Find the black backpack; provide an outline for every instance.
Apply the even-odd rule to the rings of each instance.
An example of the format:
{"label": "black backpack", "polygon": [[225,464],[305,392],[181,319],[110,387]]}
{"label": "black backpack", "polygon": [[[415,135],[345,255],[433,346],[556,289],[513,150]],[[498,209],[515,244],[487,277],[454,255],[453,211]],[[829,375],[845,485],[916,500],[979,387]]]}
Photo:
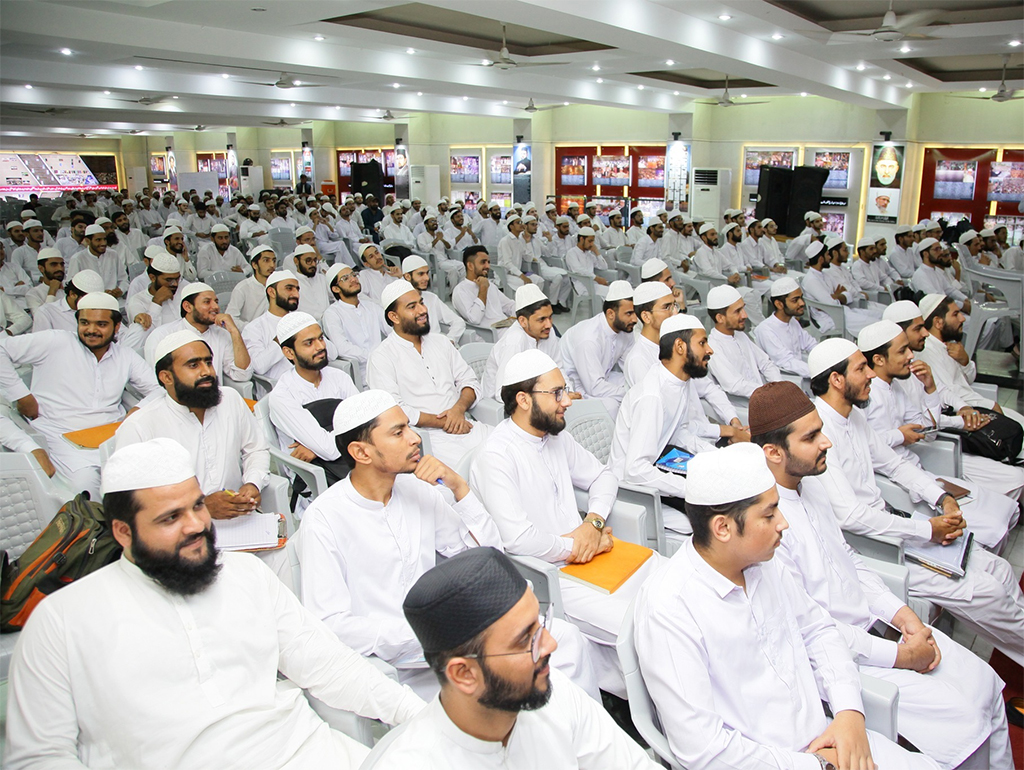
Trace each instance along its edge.
{"label": "black backpack", "polygon": [[[329,431],[333,429],[333,418],[335,410],[342,400],[337,398],[329,398],[314,401],[304,405],[320,426]],[[333,460],[326,460],[317,456],[309,463],[323,469],[329,486],[346,477],[350,470],[346,455],[343,451],[340,458]],[[307,491],[307,485],[301,477],[296,476],[292,485],[292,495],[291,504],[293,511],[299,496],[303,496]]]}

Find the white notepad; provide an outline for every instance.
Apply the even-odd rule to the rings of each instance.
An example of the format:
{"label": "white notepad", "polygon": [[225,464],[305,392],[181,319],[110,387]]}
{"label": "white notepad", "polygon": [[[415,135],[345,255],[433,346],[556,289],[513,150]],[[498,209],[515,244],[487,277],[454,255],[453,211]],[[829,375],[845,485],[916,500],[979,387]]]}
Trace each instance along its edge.
{"label": "white notepad", "polygon": [[[930,542],[924,543],[904,543],[905,558],[927,568],[951,578],[959,579],[965,575],[974,537],[973,533],[965,529],[964,533],[952,543],[946,546]],[[912,515],[912,519],[928,521],[930,517],[915,510]]]}
{"label": "white notepad", "polygon": [[278,514],[274,513],[253,512],[233,519],[218,520],[214,522],[216,533],[216,545],[220,550],[232,551],[274,547],[278,546]]}

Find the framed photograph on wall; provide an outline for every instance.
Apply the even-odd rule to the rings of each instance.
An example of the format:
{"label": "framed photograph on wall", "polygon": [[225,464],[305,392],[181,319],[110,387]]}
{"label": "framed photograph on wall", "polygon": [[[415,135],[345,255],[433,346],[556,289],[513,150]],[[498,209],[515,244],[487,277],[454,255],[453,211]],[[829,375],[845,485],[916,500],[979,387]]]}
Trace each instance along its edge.
{"label": "framed photograph on wall", "polygon": [[829,175],[822,187],[828,189],[849,189],[849,174],[851,153],[847,151],[815,151],[814,156],[814,166],[829,169]]}
{"label": "framed photograph on wall", "polygon": [[744,185],[753,186],[759,185],[760,166],[771,166],[791,169],[795,166],[796,149],[783,148],[785,149],[746,149],[744,155]]}
{"label": "framed photograph on wall", "polygon": [[490,183],[493,185],[507,185],[512,183],[512,156],[508,155],[495,155],[490,157]]}
{"label": "framed photograph on wall", "polygon": [[608,186],[626,186],[630,184],[630,158],[626,156],[596,156],[594,160],[593,183],[597,185]]}
{"label": "framed photograph on wall", "polygon": [[480,184],[480,155],[450,155],[450,175],[451,183],[456,184]]}
{"label": "framed photograph on wall", "polygon": [[581,186],[586,185],[587,165],[587,160],[586,156],[562,156],[559,169],[560,177],[560,183],[565,186]]}
{"label": "framed photograph on wall", "polygon": [[974,196],[978,165],[976,161],[952,160],[937,160],[936,165],[933,198],[943,200],[973,200]]}
{"label": "framed photograph on wall", "polygon": [[637,187],[665,187],[666,155],[646,155],[639,157],[637,161],[638,172]]}
{"label": "framed photograph on wall", "polygon": [[991,164],[988,182],[987,201],[1019,202],[1024,198],[1024,162],[996,162]]}

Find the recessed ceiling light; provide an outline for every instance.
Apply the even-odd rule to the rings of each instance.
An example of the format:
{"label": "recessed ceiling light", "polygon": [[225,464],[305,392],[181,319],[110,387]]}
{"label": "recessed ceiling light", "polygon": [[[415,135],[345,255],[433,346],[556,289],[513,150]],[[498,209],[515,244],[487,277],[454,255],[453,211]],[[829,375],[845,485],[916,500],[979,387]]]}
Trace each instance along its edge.
{"label": "recessed ceiling light", "polygon": [[398,89],[400,86],[400,84],[398,83],[393,83],[392,86],[394,89]]}
{"label": "recessed ceiling light", "polygon": [[728,21],[732,19],[731,15],[723,13],[718,16],[718,19],[722,21]]}
{"label": "recessed ceiling light", "polygon": [[111,95],[111,91],[108,90],[104,90],[103,93],[105,95]]}
{"label": "recessed ceiling light", "polygon": [[469,97],[466,95],[465,94],[462,98],[463,101],[468,101]]}
{"label": "recessed ceiling light", "polygon": [[66,56],[68,56],[72,55],[72,50],[68,48],[62,48],[61,50],[60,48],[60,53]]}
{"label": "recessed ceiling light", "polygon": [[503,100],[502,104],[504,105],[508,105],[508,101],[507,100]]}
{"label": "recessed ceiling light", "polygon": [[407,54],[412,55],[416,53],[415,49],[411,48],[407,48],[406,51]]}
{"label": "recessed ceiling light", "polygon": [[493,63],[491,60],[487,59],[483,59],[480,63],[484,66],[488,66],[492,64]]}
{"label": "recessed ceiling light", "polygon": [[563,103],[564,106],[569,106],[570,104],[570,102],[566,102],[568,101],[564,102]]}
{"label": "recessed ceiling light", "polygon": [[985,87],[980,87],[978,90],[983,93],[987,91],[987,88]]}
{"label": "recessed ceiling light", "polygon": [[341,108],[341,106],[339,105],[335,105],[334,108],[336,110],[340,110]]}
{"label": "recessed ceiling light", "polygon": [[172,100],[178,100],[179,98],[180,97],[176,95],[172,95]]}
{"label": "recessed ceiling light", "polygon": [[417,96],[421,97],[423,96],[423,92],[417,92]]}
{"label": "recessed ceiling light", "polygon": [[222,73],[221,76],[224,79],[229,79],[230,75],[227,73]]}
{"label": "recessed ceiling light", "polygon": [[801,92],[800,96],[802,97],[806,97],[808,96],[808,92]]}
{"label": "recessed ceiling light", "polygon": [[320,42],[325,40],[325,36],[318,34],[313,37],[314,41]]}
{"label": "recessed ceiling light", "polygon": [[899,50],[900,52],[905,54],[911,52],[912,49],[907,45],[902,45]]}
{"label": "recessed ceiling light", "polygon": [[637,86],[638,90],[644,90],[645,88],[646,87],[642,84],[640,84]]}
{"label": "recessed ceiling light", "polygon": [[859,63],[856,67],[857,71],[862,71],[866,70],[866,65],[862,63]]}
{"label": "recessed ceiling light", "polygon": [[776,33],[772,35],[772,40],[776,40],[776,41],[780,40],[784,38],[784,35],[777,33]]}
{"label": "recessed ceiling light", "polygon": [[678,96],[680,95],[680,93],[679,91],[675,91],[674,90],[673,95]]}
{"label": "recessed ceiling light", "polygon": [[907,82],[905,85],[906,88],[911,88],[915,85],[911,82]]}
{"label": "recessed ceiling light", "polygon": [[25,89],[32,90],[33,88],[34,87],[30,84],[25,84]]}
{"label": "recessed ceiling light", "polygon": [[887,74],[885,74],[882,79],[887,81],[890,80],[891,80],[891,75]]}
{"label": "recessed ceiling light", "polygon": [[747,98],[748,95],[745,93],[744,93],[740,95],[742,99],[743,98]]}
{"label": "recessed ceiling light", "polygon": [[1021,41],[1019,40],[1012,40],[1009,42],[1009,46],[1013,47],[1017,47],[1021,45]]}
{"label": "recessed ceiling light", "polygon": [[143,66],[141,65],[135,65],[134,68],[137,71],[141,71],[143,70]]}
{"label": "recessed ceiling light", "polygon": [[598,65],[596,64],[591,67],[592,71],[596,72],[600,71],[601,67]]}
{"label": "recessed ceiling light", "polygon": [[600,78],[595,79],[598,84],[603,84],[604,81],[603,78],[598,77]]}
{"label": "recessed ceiling light", "polygon": [[674,60],[670,59],[669,59],[665,61],[665,65],[670,67],[675,65],[675,64]]}

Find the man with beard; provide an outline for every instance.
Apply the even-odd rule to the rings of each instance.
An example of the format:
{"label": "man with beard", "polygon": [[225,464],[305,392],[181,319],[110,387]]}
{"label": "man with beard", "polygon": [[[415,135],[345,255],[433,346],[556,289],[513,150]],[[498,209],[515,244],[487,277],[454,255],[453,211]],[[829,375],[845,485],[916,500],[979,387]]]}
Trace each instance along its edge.
{"label": "man with beard", "polygon": [[270,229],[285,229],[293,233],[298,226],[295,220],[289,216],[289,206],[286,200],[280,199],[274,207],[274,212],[275,216],[270,220]]}
{"label": "man with beard", "polygon": [[623,228],[623,220],[621,211],[616,209],[609,213],[608,218],[609,225],[602,230],[598,239],[600,247],[603,251],[610,251],[622,246],[626,245],[626,234]]}
{"label": "man with beard", "polygon": [[600,313],[573,326],[563,335],[562,348],[566,377],[584,397],[601,399],[613,417],[626,392],[625,377],[621,370],[622,361],[634,343],[633,330],[637,322],[633,301],[633,289],[627,281],[617,280],[610,284]]}
{"label": "man with beard", "polygon": [[[867,325],[880,319],[882,306],[871,302],[878,310],[851,307],[851,302],[856,300],[858,292],[852,282],[849,286],[838,279],[842,272],[831,272],[827,269],[835,258],[840,258],[845,245],[841,240],[829,248],[819,240],[810,244],[805,251],[808,269],[802,281],[802,289],[807,299],[827,305],[842,307],[848,333],[856,334]],[[835,328],[834,321],[824,312],[812,307],[811,318],[823,333]]]}
{"label": "man with beard", "polygon": [[633,292],[634,311],[643,328],[623,360],[621,367],[628,389],[643,379],[651,367],[658,363],[658,355],[661,325],[664,321],[680,312],[671,288],[665,283],[655,280],[642,282]]}
{"label": "man with beard", "polygon": [[347,257],[341,256],[342,260],[355,264],[354,260],[358,255],[358,248],[361,243],[369,242],[370,238],[361,231],[361,220],[353,216],[355,208],[355,201],[349,198],[339,209],[339,216],[334,225],[334,233],[341,238],[347,251]]}
{"label": "man with beard", "polygon": [[28,274],[32,275],[34,271],[34,264],[37,260],[38,252],[45,247],[45,232],[40,221],[33,218],[25,221],[22,227],[23,242],[9,253],[11,261],[17,264]]}
{"label": "man with beard", "polygon": [[401,278],[401,272],[399,267],[387,264],[377,245],[369,242],[360,244],[357,251],[363,267],[360,273],[360,281],[364,295],[375,302],[380,303],[383,290],[390,283]]}
{"label": "man with beard", "polygon": [[260,491],[269,481],[269,453],[266,440],[252,412],[236,390],[219,388],[217,361],[209,344],[192,328],[177,330],[161,339],[148,356],[154,363],[156,378],[165,391],[164,397],[149,400],[125,419],[115,434],[116,449],[161,437],[171,439],[187,449],[194,464],[194,471],[213,519],[228,519],[246,514],[258,508],[261,498]]}
{"label": "man with beard", "polygon": [[108,249],[107,237],[104,226],[97,224],[87,226],[83,243],[86,247],[71,258],[68,264],[68,270],[72,275],[84,269],[91,269],[99,273],[104,280],[105,290],[116,299],[124,296],[128,289],[127,266],[122,255],[117,251]]}
{"label": "man with beard", "polygon": [[[873,372],[854,343],[838,338],[821,342],[810,354],[811,388],[826,437],[832,442],[832,466],[823,479],[841,526],[856,533],[870,536],[885,535],[904,541],[947,545],[965,534],[966,523],[956,500],[920,468],[898,456],[871,428],[859,407],[867,406]],[[1024,663],[1024,599],[1010,565],[981,546],[994,547],[1001,537],[990,530],[977,532],[964,577],[954,580],[908,560],[910,595],[920,596],[948,610],[957,619],[1018,663]],[[890,512],[873,477],[878,471],[938,512],[935,516],[905,518]]]}
{"label": "man with beard", "polygon": [[25,296],[28,310],[35,313],[41,305],[58,302],[64,298],[63,282],[65,275],[65,260],[59,251],[54,248],[41,248],[37,255],[37,269],[41,276],[41,282],[29,290]]}
{"label": "man with beard", "polygon": [[[412,255],[403,259],[402,268],[405,280],[409,281],[420,293],[423,301],[427,308],[432,332],[443,333],[457,346],[466,329],[466,322],[433,292],[428,290],[430,283],[430,268],[426,261],[418,255]],[[442,332],[441,324],[447,325],[447,332]]]}
{"label": "man with beard", "polygon": [[631,265],[640,266],[649,259],[659,257],[663,254],[664,243],[662,239],[665,232],[665,225],[659,219],[655,219],[647,229],[646,234],[639,239],[634,246],[631,258]]}
{"label": "man with beard", "polygon": [[481,245],[491,251],[496,252],[499,240],[503,235],[501,225],[501,206],[497,201],[493,201],[488,205],[481,203],[478,209],[481,219],[473,225],[473,230]]}
{"label": "man with beard", "polygon": [[824,220],[819,212],[809,211],[804,214],[805,227],[798,237],[791,240],[787,246],[786,260],[797,260],[801,258],[806,248],[815,240],[821,240],[824,236]]}
{"label": "man with beard", "polygon": [[324,332],[337,348],[341,356],[355,362],[359,367],[361,379],[366,380],[366,363],[370,352],[388,335],[390,330],[384,320],[383,309],[376,303],[362,296],[359,274],[350,267],[340,262],[331,267],[325,277],[331,292],[337,301],[333,302],[324,314],[321,322]]}
{"label": "man with beard", "polygon": [[734,287],[722,284],[711,289],[707,296],[708,313],[714,324],[709,336],[710,343],[716,352],[711,362],[711,374],[724,391],[732,395],[748,398],[755,390],[766,382],[773,382],[783,379],[781,373],[765,352],[756,346],[746,333],[747,316],[744,299]]}
{"label": "man with beard", "polygon": [[[597,274],[597,270],[609,270],[609,264],[606,258],[600,254],[595,244],[595,231],[589,227],[582,227],[576,232],[575,245],[567,249],[564,255],[567,272],[590,277],[595,284],[589,288],[585,279],[573,278],[572,282],[575,292],[581,296],[586,296],[592,289],[598,297],[603,298],[609,293],[609,280]],[[568,246],[571,236],[565,236],[562,240]],[[559,237],[561,237],[562,229],[560,224]]]}
{"label": "man with beard", "polygon": [[[583,564],[613,548],[612,528],[606,524],[619,487],[612,472],[567,431],[564,415],[572,402],[571,389],[554,360],[536,347],[513,355],[503,370],[499,393],[506,419],[493,430],[473,463],[470,479],[496,523],[504,547],[509,553],[534,557],[555,564]],[[624,684],[614,647],[618,629],[635,593],[656,562],[653,558],[609,597],[568,579],[560,580],[565,617],[583,631],[595,660],[600,689],[625,698]],[[588,491],[587,514],[581,519],[573,488]]]}
{"label": "man with beard", "polygon": [[187,280],[197,280],[197,273],[195,263],[188,251],[188,244],[182,231],[179,227],[171,225],[164,229],[162,235],[150,240],[150,245],[163,246],[164,250],[174,256],[179,263],[179,273]]}
{"label": "man with beard", "polygon": [[741,281],[741,276],[726,263],[717,247],[718,239],[718,232],[713,224],[708,223],[701,226],[699,233],[701,244],[694,256],[694,266],[696,270],[696,277],[704,279],[711,278],[719,280],[726,280],[730,285],[737,286]]}
{"label": "man with beard", "polygon": [[59,329],[71,332],[77,332],[77,323],[76,314],[78,301],[87,294],[94,292],[103,292],[102,278],[92,270],[83,270],[71,278],[65,285],[61,292],[62,299],[52,302],[46,302],[35,309],[32,316],[32,331],[37,332],[53,329]]}
{"label": "man with beard", "polygon": [[426,572],[415,584],[403,603],[404,614],[424,651],[424,657],[441,684],[440,694],[403,729],[392,731],[375,747],[363,770],[401,770],[412,767],[434,770],[491,766],[498,762],[509,770],[545,769],[550,770],[647,770],[657,767],[641,748],[626,735],[604,709],[558,671],[549,667],[558,644],[547,628],[547,615],[539,616],[538,600],[510,560],[494,548],[474,548],[447,560]]}
{"label": "man with beard", "polygon": [[241,331],[249,322],[266,311],[268,307],[266,288],[266,280],[276,271],[276,255],[271,245],[258,245],[249,251],[248,259],[253,273],[238,283],[232,290],[230,299],[225,312],[233,318]]}
{"label": "man with beard", "polygon": [[210,229],[210,241],[202,246],[197,255],[197,267],[199,277],[205,280],[215,273],[224,272],[248,273],[248,269],[245,258],[239,249],[231,244],[231,237],[229,227],[223,224],[215,224]]}
{"label": "man with beard", "polygon": [[779,369],[805,377],[809,377],[809,371],[804,357],[818,343],[801,326],[798,319],[803,317],[806,307],[802,289],[793,278],[785,277],[774,282],[770,294],[774,313],[754,328],[754,335],[758,345]]}
{"label": "man with beard", "polygon": [[328,282],[324,273],[319,271],[320,257],[313,245],[302,244],[297,246],[295,250],[291,255],[295,268],[300,290],[300,309],[318,319],[322,318],[330,303],[331,295]]}
{"label": "man with beard", "polygon": [[426,209],[423,215],[422,222],[423,231],[417,236],[416,245],[420,254],[430,254],[435,263],[443,272],[450,285],[456,285],[465,273],[464,267],[459,261],[448,258],[448,249],[459,248],[456,244],[458,239],[462,239],[465,245],[474,243],[472,237],[468,239],[463,238],[462,228],[456,227],[456,238],[452,238],[448,231],[443,229],[439,226],[439,213],[433,209]]}
{"label": "man with beard", "polygon": [[145,344],[146,358],[154,360],[154,352],[164,338],[170,334],[184,330],[194,330],[212,350],[215,373],[221,380],[228,378],[237,382],[251,381],[251,361],[241,335],[230,315],[220,312],[217,296],[211,287],[201,282],[193,282],[180,291],[180,310],[181,318],[177,321],[157,327],[148,336]]}
{"label": "man with beard", "polygon": [[[365,206],[360,194],[356,192],[355,199],[357,204],[356,213],[359,215],[363,228],[370,233],[377,233],[376,225],[384,219],[384,214],[380,207],[378,199],[372,194],[365,195]],[[375,239],[379,236],[374,235]]]}
{"label": "man with beard", "polygon": [[[79,301],[77,311],[77,334],[56,329],[13,337],[0,336],[0,392],[46,438],[53,463],[74,492],[86,490],[95,498],[99,491],[99,451],[80,448],[63,439],[63,433],[119,421],[126,415],[121,400],[129,383],[144,396],[156,390],[156,383],[152,372],[136,352],[115,342],[122,318],[117,301],[107,293],[89,293]],[[19,366],[32,366],[31,386],[26,386],[14,369]]]}
{"label": "man with beard", "polygon": [[633,246],[644,236],[645,232],[644,226],[645,218],[644,212],[638,205],[629,210],[629,226],[625,233],[625,239],[626,245]]}
{"label": "man with beard", "polygon": [[12,728],[6,764],[20,770],[48,762],[74,766],[129,767],[144,762],[178,770],[227,767],[300,768],[326,767],[355,770],[369,751],[359,743],[328,728],[303,696],[302,689],[331,707],[394,723],[404,722],[424,706],[413,692],[388,679],[324,628],[266,566],[251,554],[217,551],[210,516],[189,453],[171,439],[158,438],[114,452],[103,471],[103,508],[115,537],[124,549],[120,559],[42,601],[31,615],[12,660],[8,717]]}
{"label": "man with beard", "polygon": [[634,638],[640,669],[678,766],[692,768],[869,768],[938,770],[934,760],[908,751],[878,733],[866,729],[859,672],[844,638],[830,616],[774,557],[789,526],[780,509],[776,481],[760,448],[747,443],[697,455],[689,462],[686,508],[694,534],[641,590],[634,613]]}
{"label": "man with beard", "polygon": [[142,231],[131,227],[129,217],[122,211],[113,211],[112,222],[117,231],[117,237],[126,250],[129,263],[140,259],[140,250],[145,248],[149,240]]}
{"label": "man with beard", "polygon": [[[526,350],[540,350],[556,361],[561,361],[560,341],[557,335],[553,333],[553,314],[552,303],[536,284],[527,284],[516,289],[515,302],[517,323],[510,327],[505,335],[493,346],[486,362],[482,382],[484,396],[501,400],[501,387],[506,366],[515,355]],[[573,394],[577,399],[580,394]]]}
{"label": "man with beard", "polygon": [[[69,234],[65,236],[56,238],[55,246],[67,260],[87,246],[84,241],[86,229],[90,223],[88,214],[76,212],[72,217]],[[9,224],[8,229],[12,230]]]}
{"label": "man with beard", "polygon": [[467,277],[452,290],[452,302],[456,310],[467,322],[478,326],[491,327],[512,317],[515,309],[514,302],[489,280],[490,260],[488,249],[481,245],[466,248],[462,253]]}
{"label": "man with beard", "polygon": [[401,205],[396,205],[391,209],[387,222],[381,226],[380,232],[381,240],[389,240],[395,242],[388,248],[388,253],[404,258],[410,254],[412,249],[416,247],[416,240],[411,231],[404,223],[404,212]]}
{"label": "man with beard", "polygon": [[293,367],[282,374],[268,398],[270,418],[276,429],[281,449],[308,463],[318,457],[329,461],[338,459],[341,453],[330,430],[325,430],[304,405],[326,399],[345,399],[359,392],[348,374],[338,369],[328,366],[328,344],[321,327],[312,316],[302,312],[293,312],[284,317],[278,322],[277,333],[282,354]]}
{"label": "man with beard", "polygon": [[733,412],[728,425],[718,425],[710,422],[700,401],[697,381],[707,377],[709,362],[714,352],[709,345],[708,337],[699,319],[684,313],[665,318],[660,327],[658,362],[627,393],[616,418],[608,464],[621,482],[647,486],[658,490],[665,505],[665,528],[673,535],[688,535],[691,530],[683,513],[687,484],[685,477],[660,470],[655,464],[668,448],[675,447],[692,454],[714,449],[716,444],[749,441],[749,433]]}
{"label": "man with beard", "polygon": [[487,435],[488,427],[466,417],[466,413],[481,392],[481,386],[473,371],[448,339],[430,331],[429,315],[419,291],[407,281],[400,280],[387,285],[382,297],[386,321],[394,330],[369,356],[367,374],[368,387],[389,392],[407,412],[411,424],[427,433],[433,454],[450,467],[457,466],[465,454],[480,445]]}
{"label": "man with beard", "polygon": [[690,265],[690,259],[696,248],[691,239],[687,234],[692,235],[693,230],[691,221],[686,218],[680,211],[676,210],[668,215],[669,220],[664,232],[664,237],[660,247],[665,262],[674,267],[688,273]]}
{"label": "man with beard", "polygon": [[[176,322],[180,315],[180,298],[179,289],[188,285],[188,281],[182,281],[179,269],[179,262],[170,254],[156,247],[148,247],[147,252],[152,254],[149,265],[145,274],[149,282],[147,289],[136,293],[127,301],[126,312],[131,325],[138,325],[148,333],[152,328]],[[148,249],[157,249],[151,253]]]}
{"label": "man with beard", "polygon": [[158,212],[151,208],[151,198],[148,196],[142,196],[139,201],[139,209],[135,212],[136,222],[136,227],[151,237],[157,236],[161,231],[164,225],[163,220]]}
{"label": "man with beard", "polygon": [[924,294],[943,294],[959,303],[964,314],[969,316],[971,311],[971,301],[963,289],[962,285],[952,277],[948,271],[952,264],[952,255],[939,241],[933,238],[924,238],[919,244],[918,252],[923,264],[916,269],[911,280],[912,288]]}
{"label": "man with beard", "polygon": [[246,217],[240,222],[239,229],[239,240],[254,239],[264,243],[268,240],[269,227],[268,223],[260,216],[261,210],[259,205],[255,204],[251,204],[246,207],[245,211]]}

